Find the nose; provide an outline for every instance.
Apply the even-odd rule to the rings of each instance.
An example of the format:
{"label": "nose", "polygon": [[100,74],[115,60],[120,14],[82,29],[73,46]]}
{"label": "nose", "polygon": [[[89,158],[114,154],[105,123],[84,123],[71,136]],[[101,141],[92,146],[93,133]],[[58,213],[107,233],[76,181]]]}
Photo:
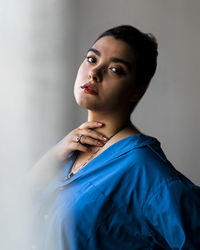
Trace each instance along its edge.
{"label": "nose", "polygon": [[92,70],[91,68],[88,74],[89,81],[90,80],[91,80],[95,82],[100,82],[102,79],[102,71],[104,71],[100,68],[93,68]]}
{"label": "nose", "polygon": [[96,72],[92,71],[90,71],[88,75],[89,80],[91,80],[95,82],[98,82],[99,81],[99,77],[97,76]]}

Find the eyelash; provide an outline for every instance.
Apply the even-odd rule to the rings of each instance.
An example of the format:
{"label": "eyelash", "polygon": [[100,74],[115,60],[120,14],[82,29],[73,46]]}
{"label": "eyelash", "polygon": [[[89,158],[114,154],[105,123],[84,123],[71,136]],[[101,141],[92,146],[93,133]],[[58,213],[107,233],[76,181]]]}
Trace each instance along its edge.
{"label": "eyelash", "polygon": [[[121,68],[113,67],[108,68],[115,74],[119,75],[123,75],[124,74],[124,70]],[[95,58],[91,56],[87,56],[86,59],[87,62],[90,63],[95,63],[96,61],[96,59]],[[116,71],[113,71],[113,69],[116,69]],[[94,60],[91,62],[90,59]]]}

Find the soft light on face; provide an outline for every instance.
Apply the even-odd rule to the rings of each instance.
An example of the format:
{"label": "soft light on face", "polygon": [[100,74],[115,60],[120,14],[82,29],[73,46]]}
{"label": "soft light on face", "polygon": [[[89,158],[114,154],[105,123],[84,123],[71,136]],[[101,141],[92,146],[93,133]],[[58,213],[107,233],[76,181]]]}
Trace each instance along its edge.
{"label": "soft light on face", "polygon": [[[86,57],[79,68],[74,88],[74,93],[77,104],[80,106],[90,110],[114,112],[125,109],[130,101],[134,91],[135,75],[135,68],[134,51],[128,44],[121,40],[118,40],[110,36],[105,36],[100,39],[89,49]],[[98,93],[96,95],[88,93],[87,89],[82,88],[87,83],[91,84],[90,86],[97,90]]]}

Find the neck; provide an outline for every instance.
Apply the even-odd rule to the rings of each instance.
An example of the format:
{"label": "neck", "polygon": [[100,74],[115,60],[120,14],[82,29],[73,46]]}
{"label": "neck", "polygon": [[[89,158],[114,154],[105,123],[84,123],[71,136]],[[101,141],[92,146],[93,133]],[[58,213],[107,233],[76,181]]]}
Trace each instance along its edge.
{"label": "neck", "polygon": [[121,114],[112,113],[96,112],[88,110],[88,121],[96,121],[101,122],[105,125],[103,127],[96,129],[98,131],[108,137],[112,136],[116,131],[123,128],[128,127],[132,125],[130,119],[130,115],[125,116],[119,115]]}

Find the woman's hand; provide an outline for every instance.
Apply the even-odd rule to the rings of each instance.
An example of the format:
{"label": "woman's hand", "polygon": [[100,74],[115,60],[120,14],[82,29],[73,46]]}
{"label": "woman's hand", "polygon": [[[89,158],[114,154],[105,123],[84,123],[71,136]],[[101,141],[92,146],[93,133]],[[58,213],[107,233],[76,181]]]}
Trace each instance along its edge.
{"label": "woman's hand", "polygon": [[[108,138],[102,134],[94,130],[96,128],[102,127],[103,123],[91,121],[90,122],[86,122],[81,125],[77,128],[73,130],[59,142],[54,146],[53,150],[55,155],[57,155],[58,159],[62,161],[66,159],[71,152],[76,150],[84,152],[92,152],[92,150],[89,146],[103,146],[108,140]],[[80,139],[78,143],[78,138],[80,138]]]}
{"label": "woman's hand", "polygon": [[[42,157],[29,172],[27,177],[25,181],[27,186],[36,187],[45,186],[55,176],[56,172],[60,170],[65,164],[66,159],[70,153],[76,150],[84,152],[91,152],[90,146],[103,146],[108,139],[100,133],[93,129],[101,127],[104,125],[101,123],[91,121],[93,122],[86,122],[81,125],[77,128],[73,130],[60,141],[45,154]],[[81,138],[79,142],[77,142],[77,137]]]}

